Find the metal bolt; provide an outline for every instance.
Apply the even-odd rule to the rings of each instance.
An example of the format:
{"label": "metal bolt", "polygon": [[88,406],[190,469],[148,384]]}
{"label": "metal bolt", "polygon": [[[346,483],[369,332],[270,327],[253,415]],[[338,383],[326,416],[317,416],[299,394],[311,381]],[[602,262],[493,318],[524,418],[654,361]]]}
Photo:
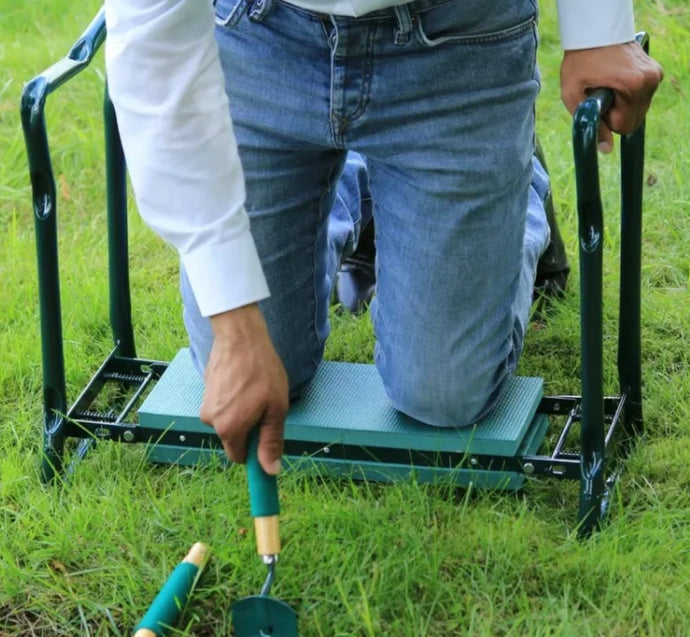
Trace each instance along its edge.
{"label": "metal bolt", "polygon": [[134,433],[130,430],[126,430],[123,435],[123,439],[127,442],[133,442],[135,438]]}
{"label": "metal bolt", "polygon": [[523,465],[524,474],[531,475],[534,473],[535,469],[534,465],[532,463],[528,462]]}
{"label": "metal bolt", "polygon": [[179,441],[181,442],[185,442],[186,440],[186,436],[184,435],[180,435],[179,437]]}
{"label": "metal bolt", "polygon": [[330,454],[330,448],[328,447],[324,447],[323,451],[325,455],[326,454]]}
{"label": "metal bolt", "polygon": [[470,461],[470,465],[474,467],[476,467],[479,465],[479,461],[474,457],[471,457]]}
{"label": "metal bolt", "polygon": [[553,409],[555,412],[559,412],[561,409],[561,404],[557,402],[553,404]]}

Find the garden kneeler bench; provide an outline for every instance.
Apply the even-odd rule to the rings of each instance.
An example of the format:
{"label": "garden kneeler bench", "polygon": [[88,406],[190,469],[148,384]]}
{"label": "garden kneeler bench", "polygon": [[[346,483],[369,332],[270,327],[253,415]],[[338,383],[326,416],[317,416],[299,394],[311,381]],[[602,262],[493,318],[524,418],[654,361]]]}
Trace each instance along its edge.
{"label": "garden kneeler bench", "polygon": [[[578,528],[584,535],[597,528],[606,512],[609,494],[618,476],[619,462],[642,429],[640,350],[640,268],[644,126],[621,139],[621,236],[618,353],[619,395],[603,396],[602,278],[603,220],[597,153],[597,124],[612,102],[612,92],[599,89],[580,105],[572,121],[579,224],[581,295],[581,395],[544,396],[542,379],[514,377],[495,410],[470,429],[431,429],[392,409],[373,366],[331,362],[323,363],[306,395],[290,409],[286,425],[286,462],[291,469],[324,475],[391,482],[412,477],[420,481],[447,480],[461,486],[519,489],[528,475],[580,481]],[[171,363],[137,356],[131,314],[128,257],[126,170],[114,111],[106,90],[104,102],[110,309],[114,347],[82,392],[70,403],[66,392],[57,243],[57,199],[44,115],[47,96],[87,66],[106,37],[103,11],[99,13],[66,56],[29,82],[22,95],[21,112],[30,168],[38,262],[43,378],[43,418],[42,479],[47,481],[72,470],[97,440],[146,445],[148,457],[154,462],[193,464],[221,454],[218,438],[198,418],[203,382],[192,369],[188,351],[181,350]],[[107,408],[93,406],[104,391],[115,396]],[[571,449],[569,440],[579,435],[579,448]],[[548,452],[542,451],[545,439],[553,441]]]}

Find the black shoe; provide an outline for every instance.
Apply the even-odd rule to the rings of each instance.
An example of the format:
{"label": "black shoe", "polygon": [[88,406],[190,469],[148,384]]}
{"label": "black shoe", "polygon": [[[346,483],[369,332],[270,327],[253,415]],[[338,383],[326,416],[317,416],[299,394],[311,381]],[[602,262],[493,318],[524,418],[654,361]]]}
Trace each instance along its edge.
{"label": "black shoe", "polygon": [[[564,243],[559,231],[552,196],[550,192],[545,202],[545,209],[550,230],[550,241],[548,247],[538,260],[533,299],[543,301],[554,298],[560,298],[564,295],[570,268]],[[535,153],[548,175],[548,173],[542,149],[538,141]]]}
{"label": "black shoe", "polygon": [[360,314],[365,312],[373,297],[376,287],[375,259],[376,253],[374,223],[372,219],[361,231],[357,247],[353,254],[343,260],[336,281],[335,296],[340,305],[354,314]]}

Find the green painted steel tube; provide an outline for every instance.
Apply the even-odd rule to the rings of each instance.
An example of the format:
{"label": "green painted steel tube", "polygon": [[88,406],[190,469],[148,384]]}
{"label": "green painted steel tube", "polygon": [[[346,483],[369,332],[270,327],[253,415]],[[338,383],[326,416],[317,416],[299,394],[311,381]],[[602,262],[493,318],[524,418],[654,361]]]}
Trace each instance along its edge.
{"label": "green painted steel tube", "polygon": [[88,65],[105,37],[104,13],[102,9],[72,48],[67,56],[27,83],[22,93],[20,111],[29,165],[36,236],[39,288],[39,305],[40,309],[44,415],[43,420],[43,456],[41,468],[42,481],[49,482],[62,471],[64,439],[63,424],[67,405],[63,350],[57,236],[57,197],[45,121],[45,107],[47,96]]}
{"label": "green painted steel tube", "polygon": [[[588,535],[600,525],[604,508],[606,449],[603,392],[603,346],[602,285],[603,215],[599,183],[597,147],[599,122],[613,103],[613,92],[607,89],[596,90],[578,108],[573,119],[573,137],[578,207],[581,276],[581,349],[582,397],[581,436],[581,483],[578,521],[580,535]],[[641,422],[640,301],[640,271],[644,124],[634,133],[621,139],[622,167],[622,198],[621,202],[622,232],[618,365],[621,390],[629,395],[623,422],[628,430],[635,430]],[[637,36],[638,42],[648,51],[648,37],[643,32]]]}
{"label": "green painted steel tube", "polygon": [[104,102],[104,119],[106,170],[108,237],[108,261],[110,320],[114,343],[118,346],[118,356],[136,358],[135,342],[131,314],[127,212],[126,167],[114,108],[106,87]]}
{"label": "green painted steel tube", "polygon": [[42,362],[43,372],[43,455],[41,473],[43,481],[50,481],[61,471],[64,441],[62,426],[67,403],[66,394],[59,282],[59,269],[56,220],[57,208],[55,183],[49,151],[44,112],[49,85],[45,78],[39,76],[27,84],[22,95],[21,116],[28,158],[32,192],[37,254]]}
{"label": "green painted steel tube", "polygon": [[[621,246],[618,358],[618,371],[621,394],[627,394],[621,423],[631,439],[642,433],[641,314],[641,272],[642,226],[645,139],[645,126],[644,121],[638,130],[621,138]],[[646,33],[640,33],[636,39],[649,53],[649,39]]]}
{"label": "green painted steel tube", "polygon": [[623,426],[630,435],[639,435],[642,430],[641,359],[641,260],[642,234],[642,203],[644,164],[644,124],[636,132],[621,139],[621,175],[622,187],[621,210],[621,252],[619,314],[618,369],[621,394],[627,394],[623,415]]}
{"label": "green painted steel tube", "polygon": [[44,415],[43,422],[43,455],[41,473],[43,481],[50,481],[62,471],[64,439],[63,427],[67,401],[66,397],[59,280],[59,266],[57,242],[57,216],[56,191],[44,115],[47,96],[88,64],[106,35],[102,10],[72,48],[69,55],[26,84],[21,99],[21,117],[29,165],[36,233],[41,331]]}
{"label": "green painted steel tube", "polygon": [[580,533],[587,535],[597,528],[600,522],[602,497],[604,493],[605,445],[603,388],[602,254],[603,250],[603,215],[599,183],[598,158],[598,130],[600,119],[613,102],[612,91],[602,89],[595,92],[577,108],[573,122],[573,143],[575,160],[579,230],[581,282],[581,358],[582,392],[580,505],[578,519]]}

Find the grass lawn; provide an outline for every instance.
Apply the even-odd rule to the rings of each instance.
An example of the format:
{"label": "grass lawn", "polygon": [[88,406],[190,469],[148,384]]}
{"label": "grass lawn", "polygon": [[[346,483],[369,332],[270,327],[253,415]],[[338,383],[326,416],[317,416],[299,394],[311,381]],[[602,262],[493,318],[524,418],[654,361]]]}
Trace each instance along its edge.
{"label": "grass lawn", "polygon": [[[574,537],[578,487],[566,482],[530,481],[521,494],[460,492],[443,485],[383,485],[314,480],[287,473],[281,479],[284,548],[274,593],[298,610],[303,636],[546,635],[690,635],[690,628],[690,228],[690,9],[686,0],[637,1],[637,26],[651,32],[653,52],[667,70],[648,123],[643,260],[643,364],[646,431],[613,498],[610,520],[604,531],[583,543]],[[99,7],[98,1],[25,3],[0,0],[0,491],[0,637],[128,635],[179,558],[198,539],[212,545],[213,559],[175,635],[229,635],[229,606],[235,599],[258,592],[265,572],[255,552],[242,469],[154,467],[144,463],[142,448],[103,444],[85,459],[68,488],[42,486],[39,481],[41,378],[34,238],[30,188],[17,107],[23,83],[64,55]],[[67,381],[72,400],[110,349],[106,278],[107,273],[101,108],[104,77],[102,54],[81,76],[50,97],[47,113],[57,182]],[[559,50],[553,1],[543,7],[540,58],[544,85],[538,106],[540,137],[546,150],[562,228],[574,266],[569,292],[546,323],[531,328],[520,373],[544,375],[549,393],[579,391],[577,235],[569,117],[559,100],[558,74]],[[130,213],[133,308],[138,349],[142,355],[168,360],[185,344],[176,279],[176,256]],[[615,393],[618,221],[617,156],[602,160],[606,224],[605,272],[607,389]],[[338,360],[370,361],[373,338],[368,319],[336,315],[327,357]]]}

